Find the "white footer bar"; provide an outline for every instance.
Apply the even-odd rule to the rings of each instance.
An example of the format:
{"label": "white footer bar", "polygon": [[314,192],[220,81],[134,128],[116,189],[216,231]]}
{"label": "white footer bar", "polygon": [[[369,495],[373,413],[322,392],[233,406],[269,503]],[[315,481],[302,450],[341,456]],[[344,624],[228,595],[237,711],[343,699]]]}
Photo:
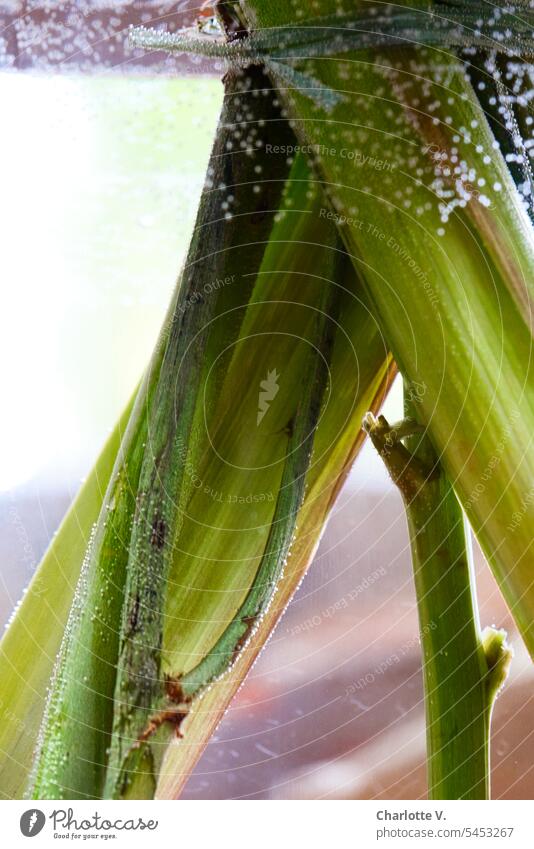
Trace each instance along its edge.
{"label": "white footer bar", "polygon": [[71,843],[98,845],[173,847],[231,849],[272,849],[299,846],[308,849],[332,849],[336,847],[364,849],[371,846],[420,848],[431,847],[524,847],[534,845],[531,821],[532,803],[525,801],[463,802],[304,801],[300,802],[262,801],[86,802],[37,802],[1,801],[2,843],[7,846],[33,845],[34,849]]}

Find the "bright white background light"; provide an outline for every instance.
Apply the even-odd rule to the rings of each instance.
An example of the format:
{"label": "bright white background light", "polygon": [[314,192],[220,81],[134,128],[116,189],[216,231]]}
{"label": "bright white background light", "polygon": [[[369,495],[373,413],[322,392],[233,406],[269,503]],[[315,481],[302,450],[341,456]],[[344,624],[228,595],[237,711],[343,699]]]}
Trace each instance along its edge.
{"label": "bright white background light", "polygon": [[[200,192],[222,91],[219,80],[200,78],[187,80],[45,76],[0,73],[2,191],[0,205],[0,337],[2,414],[0,418],[0,491],[39,477],[47,488],[59,489],[86,472],[135,385],[147,361],[172,290],[186,246]],[[189,116],[187,133],[184,129],[184,114]]]}

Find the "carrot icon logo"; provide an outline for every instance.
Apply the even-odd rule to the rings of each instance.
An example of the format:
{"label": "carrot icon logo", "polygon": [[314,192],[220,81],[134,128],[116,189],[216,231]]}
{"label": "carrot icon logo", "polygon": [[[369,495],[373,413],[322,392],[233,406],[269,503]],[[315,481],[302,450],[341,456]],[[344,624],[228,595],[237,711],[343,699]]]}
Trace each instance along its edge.
{"label": "carrot icon logo", "polygon": [[25,837],[33,837],[40,833],[45,824],[46,819],[44,813],[38,809],[29,809],[23,813],[20,819],[20,830]]}
{"label": "carrot icon logo", "polygon": [[279,375],[275,368],[273,371],[268,371],[266,379],[260,382],[260,388],[258,404],[257,425],[258,427],[267,412],[272,402],[276,396],[279,390],[278,380]]}

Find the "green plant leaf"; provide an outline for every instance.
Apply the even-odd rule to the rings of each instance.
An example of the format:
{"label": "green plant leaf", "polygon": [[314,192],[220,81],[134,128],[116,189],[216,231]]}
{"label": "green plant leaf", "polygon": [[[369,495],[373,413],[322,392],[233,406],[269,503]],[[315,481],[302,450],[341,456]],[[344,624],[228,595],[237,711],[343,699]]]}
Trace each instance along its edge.
{"label": "green plant leaf", "polygon": [[[534,385],[532,369],[531,304],[534,238],[529,218],[460,60],[443,50],[408,48],[302,60],[296,66],[343,96],[343,102],[329,112],[294,87],[282,90],[299,139],[312,150],[316,169],[326,188],[332,211],[354,263],[365,282],[385,336],[404,375],[422,388],[419,410],[448,475],[464,507],[527,646],[534,653],[534,586],[531,573],[534,457],[530,446],[534,429]],[[291,21],[294,11],[284,3],[242,0],[251,27],[277,27]],[[351,4],[323,0],[309,14],[329,14],[342,8],[349,15]]]}
{"label": "green plant leaf", "polygon": [[77,495],[40,564],[0,643],[0,675],[3,690],[0,708],[0,781],[3,795],[8,798],[22,798],[26,786],[44,710],[47,690],[63,637],[72,601],[91,534],[99,515],[119,449],[133,406],[132,399],[105,445],[91,472]]}
{"label": "green plant leaf", "polygon": [[[154,741],[165,753],[156,791],[159,798],[175,797],[224,710],[284,609],[307,568],[340,487],[362,443],[361,416],[367,403],[377,409],[394,375],[390,359],[356,276],[337,245],[335,227],[319,215],[325,201],[302,156],[296,157],[281,218],[274,229],[220,399],[213,438],[195,475],[202,484],[192,493],[178,543],[179,552],[170,581],[182,591],[168,594],[164,637],[165,671],[184,688],[198,683],[198,662],[207,657],[220,676],[214,681],[209,673],[191,702],[180,726],[181,739],[167,735]],[[293,419],[304,384],[306,348],[314,342],[314,315],[322,303],[325,287],[340,288],[342,296],[336,321],[328,389],[314,439],[314,449],[291,547],[276,585],[270,589],[270,605],[247,633],[245,642],[224,675],[219,664],[229,624],[240,620],[243,605],[248,604],[250,583],[262,578],[263,554],[271,538],[273,523],[278,521],[272,496],[279,492],[281,471],[288,448],[287,422]],[[278,372],[280,389],[261,424],[257,428],[258,390],[269,368]]]}

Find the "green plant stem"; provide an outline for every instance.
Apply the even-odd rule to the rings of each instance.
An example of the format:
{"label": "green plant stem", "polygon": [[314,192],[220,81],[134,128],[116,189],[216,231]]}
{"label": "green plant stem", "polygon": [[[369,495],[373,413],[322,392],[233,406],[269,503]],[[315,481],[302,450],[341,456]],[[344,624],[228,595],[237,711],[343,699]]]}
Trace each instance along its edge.
{"label": "green plant stem", "polygon": [[[181,517],[183,458],[177,456],[179,437],[194,451],[194,440],[188,440],[194,423],[197,392],[205,366],[206,351],[232,340],[240,325],[235,320],[217,325],[216,318],[236,303],[247,303],[289,169],[285,161],[272,169],[272,179],[262,197],[254,194],[255,160],[240,151],[229,153],[239,122],[236,117],[252,89],[265,88],[265,79],[260,69],[227,75],[226,98],[186,266],[136,404],[88,553],[51,690],[37,757],[32,792],[38,798],[101,798],[113,728],[120,725],[127,738],[131,715],[146,714],[163,683],[158,674],[164,596],[169,556]],[[281,119],[271,95],[259,99],[257,108],[264,118]],[[242,186],[233,213],[227,216],[223,205],[232,187]],[[121,692],[127,668],[130,692]],[[281,120],[281,132],[292,138],[288,125]],[[223,279],[228,285],[215,285]],[[245,235],[243,221],[248,221]]]}
{"label": "green plant stem", "polygon": [[[427,763],[429,795],[432,799],[488,799],[490,791],[489,746],[491,713],[496,694],[501,685],[510,657],[503,632],[492,631],[481,637],[476,605],[473,571],[462,511],[451,486],[427,435],[419,432],[416,406],[412,400],[406,400],[404,432],[409,433],[410,423],[416,432],[401,442],[403,434],[382,417],[375,421],[371,418],[365,422],[371,438],[403,497],[409,527],[422,649],[427,737]],[[494,659],[486,657],[484,642],[489,638],[499,659],[496,672]]]}

